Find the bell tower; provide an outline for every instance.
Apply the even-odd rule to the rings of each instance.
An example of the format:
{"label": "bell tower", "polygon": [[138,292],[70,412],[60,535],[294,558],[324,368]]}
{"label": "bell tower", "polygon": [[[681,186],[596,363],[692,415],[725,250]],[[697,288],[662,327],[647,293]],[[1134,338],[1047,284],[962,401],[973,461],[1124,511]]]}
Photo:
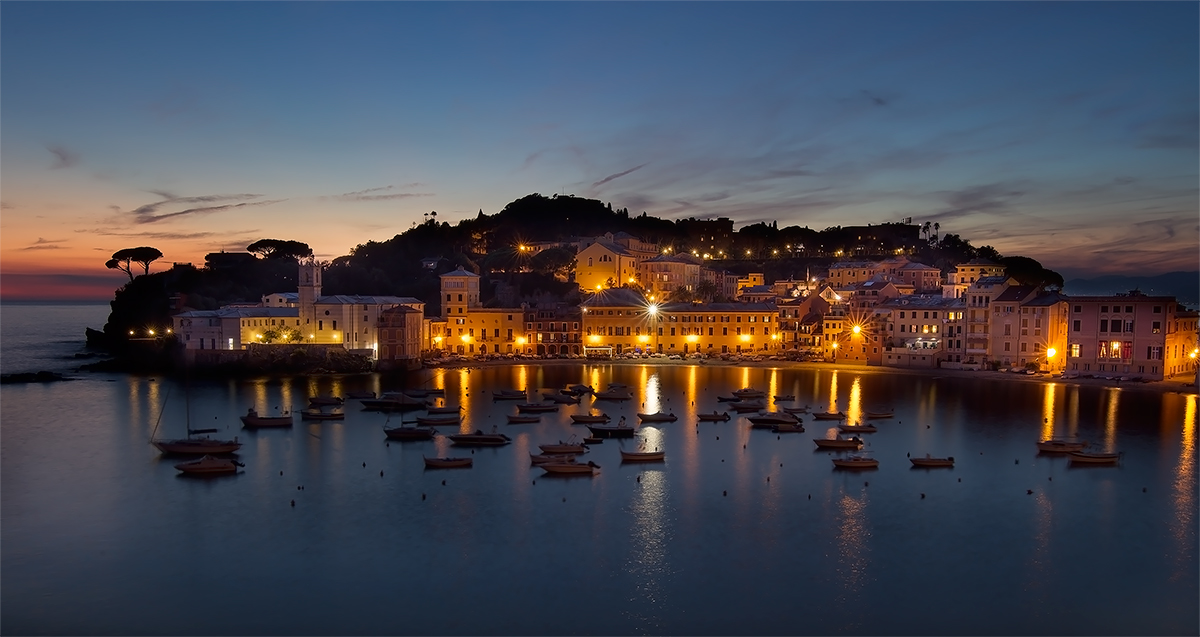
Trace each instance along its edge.
{"label": "bell tower", "polygon": [[305,334],[309,334],[315,319],[315,310],[314,303],[321,295],[322,285],[321,281],[322,269],[315,259],[301,260],[298,265],[298,293],[299,315],[301,322],[301,329]]}

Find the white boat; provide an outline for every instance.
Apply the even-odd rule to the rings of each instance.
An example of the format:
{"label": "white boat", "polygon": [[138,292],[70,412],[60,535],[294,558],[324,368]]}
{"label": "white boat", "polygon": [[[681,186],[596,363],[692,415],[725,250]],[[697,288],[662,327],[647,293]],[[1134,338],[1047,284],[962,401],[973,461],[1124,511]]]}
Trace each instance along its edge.
{"label": "white boat", "polygon": [[606,423],[612,419],[607,415],[602,413],[600,414],[573,414],[570,416],[573,422],[579,424]]}
{"label": "white boat", "polygon": [[846,418],[845,413],[841,412],[833,413],[819,412],[815,412],[811,414],[814,419],[819,420],[842,420]]}
{"label": "white boat", "polygon": [[411,427],[400,426],[392,428],[384,428],[384,432],[388,439],[402,441],[425,440],[431,440],[437,432],[434,428]]}
{"label": "white boat", "polygon": [[879,461],[873,458],[860,455],[852,455],[844,458],[833,458],[832,461],[835,468],[852,469],[862,469],[877,468],[879,465]]}
{"label": "white boat", "polygon": [[748,420],[752,423],[752,427],[759,428],[769,428],[776,425],[785,424],[796,424],[799,422],[797,418],[791,414],[781,413],[769,413],[765,413],[748,417]]}
{"label": "white boat", "polygon": [[1058,439],[1052,439],[1039,442],[1037,446],[1040,452],[1047,453],[1068,453],[1081,451],[1089,445],[1086,441],[1069,441]]}
{"label": "white boat", "polygon": [[743,388],[732,392],[732,394],[740,399],[757,398],[763,398],[767,395],[763,391],[752,388]]}
{"label": "white boat", "polygon": [[346,393],[346,398],[351,399],[371,399],[376,397],[376,393],[373,391],[353,391]]}
{"label": "white boat", "polygon": [[528,403],[517,405],[518,413],[543,413],[557,411],[560,406],[556,403],[546,404]]}
{"label": "white boat", "polygon": [[575,475],[594,475],[595,471],[600,467],[593,462],[589,461],[588,463],[566,462],[550,462],[537,465],[548,474]]}
{"label": "white boat", "polygon": [[913,466],[925,468],[954,467],[954,457],[936,458],[927,453],[923,458],[911,457],[910,460]]}
{"label": "white boat", "polygon": [[493,401],[510,400],[528,400],[528,396],[527,392],[519,390],[499,390],[493,393]]}
{"label": "white boat", "polygon": [[576,454],[530,454],[531,464],[536,466],[548,463],[572,463],[576,462]]}
{"label": "white boat", "polygon": [[757,412],[765,408],[766,406],[764,402],[760,400],[756,400],[754,401],[742,401],[727,403],[727,409],[731,409],[739,413]]}
{"label": "white boat", "polygon": [[249,428],[288,427],[294,426],[292,414],[277,416],[260,416],[255,409],[250,408],[246,415],[240,417],[244,427]]}
{"label": "white boat", "polygon": [[1093,452],[1075,451],[1068,454],[1069,463],[1076,464],[1111,465],[1119,464],[1121,453],[1109,453]]}
{"label": "white boat", "polygon": [[308,420],[336,420],[345,418],[345,413],[341,410],[324,411],[319,408],[310,407],[302,412],[302,418]]}
{"label": "white boat", "polygon": [[332,396],[317,396],[309,398],[309,404],[319,406],[326,405],[324,406],[341,405],[345,402],[343,398]]}
{"label": "white boat", "polygon": [[[185,424],[188,437],[184,439],[153,439],[164,411],[160,411],[159,418],[151,435],[150,443],[164,454],[195,455],[223,454],[236,452],[242,445],[235,436],[233,440],[225,440],[211,439],[201,434],[214,433],[217,429],[190,429],[190,400],[185,408]],[[165,412],[166,399],[162,408]],[[185,397],[191,397],[189,392]]]}
{"label": "white boat", "polygon": [[888,410],[886,411],[867,411],[865,414],[865,418],[872,419],[879,419],[894,418],[894,410]]}
{"label": "white boat", "polygon": [[618,425],[597,424],[590,424],[586,426],[594,436],[605,438],[630,438],[634,436],[635,428],[624,424],[624,418]]}
{"label": "white boat", "polygon": [[677,421],[677,417],[672,413],[664,413],[660,411],[652,414],[646,413],[639,413],[637,414],[641,422],[673,422]]}
{"label": "white boat", "polygon": [[816,446],[821,449],[860,449],[863,445],[862,440],[856,436],[847,439],[840,436],[833,439],[813,439]]}
{"label": "white boat", "polygon": [[214,475],[236,473],[239,467],[243,467],[243,464],[230,459],[217,458],[207,455],[199,459],[176,464],[175,468],[184,474],[201,475]]}
{"label": "white boat", "polygon": [[588,393],[592,393],[593,389],[590,385],[574,384],[567,387],[567,389],[577,395]]}
{"label": "white boat", "polygon": [[540,415],[511,415],[507,415],[507,424],[525,424],[540,422]]}
{"label": "white boat", "polygon": [[386,392],[378,398],[361,400],[364,410],[393,411],[399,411],[425,409],[430,405],[422,398],[414,398],[399,392]]}
{"label": "white boat", "polygon": [[697,414],[699,421],[704,422],[728,421],[732,417],[726,412],[718,412],[714,411],[713,413],[703,413]]}
{"label": "white boat", "polygon": [[568,454],[582,454],[588,451],[587,447],[581,443],[576,443],[559,441],[557,444],[551,444],[539,445],[539,449],[545,454],[559,455]]}
{"label": "white boat", "polygon": [[808,413],[809,408],[807,405],[802,407],[784,407],[782,408],[784,412],[792,414],[799,414]]}
{"label": "white boat", "polygon": [[471,467],[473,463],[473,459],[469,457],[447,457],[435,458],[423,457],[426,468],[458,468]]}
{"label": "white boat", "polygon": [[627,451],[623,449],[620,452],[622,461],[629,462],[648,462],[661,461],[665,460],[665,451],[656,450],[652,451],[641,449],[637,451]]}
{"label": "white boat", "polygon": [[507,435],[500,433],[494,433],[486,434],[479,430],[469,434],[454,434],[447,436],[453,444],[461,446],[502,446],[510,443],[511,439]]}
{"label": "white boat", "polygon": [[776,402],[786,402],[795,400],[795,395],[774,395],[772,399]]}
{"label": "white boat", "polygon": [[594,398],[598,400],[609,400],[620,401],[629,400],[633,397],[631,393],[624,389],[611,389],[606,391],[598,392],[593,393]]}
{"label": "white boat", "polygon": [[877,427],[870,424],[839,424],[838,429],[843,432],[848,433],[873,433],[877,432]]}

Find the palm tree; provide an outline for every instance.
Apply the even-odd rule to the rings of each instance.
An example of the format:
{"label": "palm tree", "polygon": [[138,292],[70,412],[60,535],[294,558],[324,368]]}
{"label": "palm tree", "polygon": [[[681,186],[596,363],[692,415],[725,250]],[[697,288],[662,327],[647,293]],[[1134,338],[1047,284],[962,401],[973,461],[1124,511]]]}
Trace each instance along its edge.
{"label": "palm tree", "polygon": [[695,291],[696,296],[702,299],[706,302],[712,302],[712,300],[720,291],[714,281],[705,279],[697,283]]}
{"label": "palm tree", "polygon": [[931,231],[931,222],[925,222],[921,227],[921,232],[924,236],[927,241]]}
{"label": "palm tree", "polygon": [[933,225],[933,240],[936,242],[938,239],[940,228],[940,223],[936,222]]}

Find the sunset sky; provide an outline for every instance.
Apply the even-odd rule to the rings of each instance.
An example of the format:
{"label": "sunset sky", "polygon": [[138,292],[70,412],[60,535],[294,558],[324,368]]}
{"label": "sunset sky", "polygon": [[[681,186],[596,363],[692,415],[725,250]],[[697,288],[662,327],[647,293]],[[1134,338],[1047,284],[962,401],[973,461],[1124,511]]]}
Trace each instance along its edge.
{"label": "sunset sky", "polygon": [[208,251],[239,251],[260,237],[305,241],[325,260],[344,255],[360,242],[389,239],[432,211],[451,223],[534,192],[576,194],[666,218],[726,216],[741,224],[765,220],[816,228],[914,219],[1008,254],[1031,256],[1069,277],[1113,273],[1146,274],[1196,269],[1200,247],[1200,75],[1197,3],[241,3],[50,3],[0,2],[0,294],[4,298],[110,298],[125,276],[102,265],[118,249],[150,244],[166,254],[154,271],[179,261],[200,264]]}

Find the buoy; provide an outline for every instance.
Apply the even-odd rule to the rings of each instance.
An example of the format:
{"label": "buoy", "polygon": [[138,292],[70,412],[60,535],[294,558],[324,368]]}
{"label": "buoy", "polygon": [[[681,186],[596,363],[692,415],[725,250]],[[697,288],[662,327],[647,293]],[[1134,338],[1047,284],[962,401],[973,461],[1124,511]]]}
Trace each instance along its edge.
{"label": "buoy", "polygon": [[446,485],[446,481],[444,480],[443,479],[441,483],[444,487]]}
{"label": "buoy", "polygon": [[719,440],[719,436],[716,436],[716,439]]}
{"label": "buoy", "polygon": [[931,428],[930,427],[930,425],[927,425],[927,429]]}
{"label": "buoy", "polygon": [[920,496],[921,499],[925,499],[926,495],[923,493],[921,493]]}
{"label": "buoy", "polygon": [[811,494],[809,494],[808,497],[809,500],[811,500]]}
{"label": "buoy", "polygon": [[783,467],[783,463],[779,463],[781,464],[778,466]]}
{"label": "buoy", "polygon": [[536,480],[533,480],[532,483],[534,485],[536,485]]}
{"label": "buoy", "polygon": [[1016,459],[1014,463],[1015,464],[1019,464],[1019,459]]}
{"label": "buoy", "polygon": [[641,475],[637,476],[636,480],[639,484],[640,482],[640,476]]}
{"label": "buoy", "polygon": [[961,478],[958,478],[958,482],[962,483],[961,482]]}
{"label": "buoy", "polygon": [[295,499],[291,500],[291,506],[294,507],[295,507]]}
{"label": "buoy", "polygon": [[767,476],[766,481],[769,482],[770,482],[770,476]]}
{"label": "buoy", "polygon": [[1142,492],[1145,493],[1147,492],[1147,488],[1145,487],[1143,487]]}
{"label": "buoy", "polygon": [[723,464],[724,460],[724,459],[722,459],[721,461]]}
{"label": "buoy", "polygon": [[777,440],[781,439],[781,436],[777,435]]}
{"label": "buoy", "polygon": [[297,488],[297,490],[301,490],[301,486],[298,485]]}
{"label": "buoy", "polygon": [[911,457],[911,454],[910,453],[906,453],[906,457]]}
{"label": "buoy", "polygon": [[562,499],[562,502],[566,503],[566,499],[564,496]]}
{"label": "buoy", "polygon": [[1033,494],[1033,491],[1031,490],[1027,490],[1027,494]]}
{"label": "buoy", "polygon": [[390,447],[390,442],[386,442],[388,443],[385,443],[387,447]]}
{"label": "buoy", "polygon": [[421,498],[424,501],[426,498],[426,494],[422,493]]}
{"label": "buoy", "polygon": [[366,466],[366,463],[364,462],[363,461],[362,465],[365,469]]}
{"label": "buoy", "polygon": [[864,482],[864,487],[868,487],[869,486],[869,482]]}
{"label": "buoy", "polygon": [[723,491],[723,496],[727,496],[727,491]]}
{"label": "buoy", "polygon": [[283,471],[280,471],[280,475],[282,476],[283,475]]}
{"label": "buoy", "polygon": [[384,473],[385,472],[381,470],[380,472],[380,476],[383,477]]}
{"label": "buoy", "polygon": [[746,448],[746,444],[744,444],[743,447],[744,450]]}

